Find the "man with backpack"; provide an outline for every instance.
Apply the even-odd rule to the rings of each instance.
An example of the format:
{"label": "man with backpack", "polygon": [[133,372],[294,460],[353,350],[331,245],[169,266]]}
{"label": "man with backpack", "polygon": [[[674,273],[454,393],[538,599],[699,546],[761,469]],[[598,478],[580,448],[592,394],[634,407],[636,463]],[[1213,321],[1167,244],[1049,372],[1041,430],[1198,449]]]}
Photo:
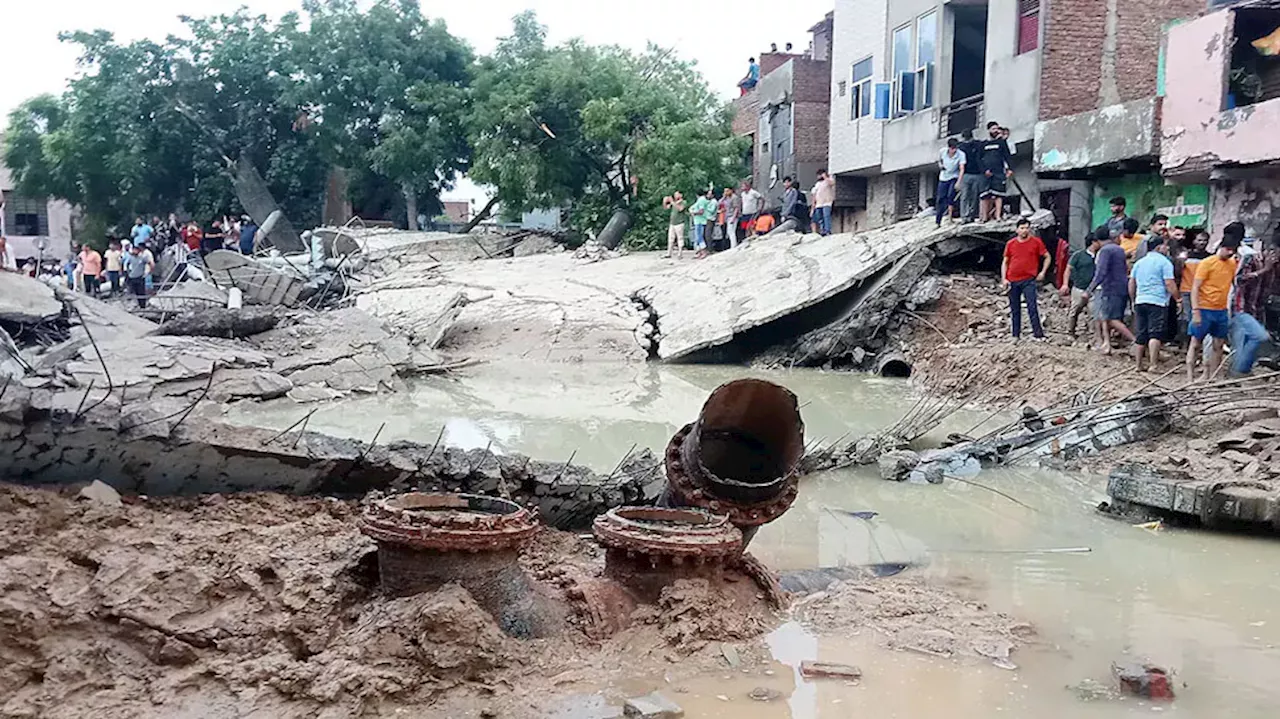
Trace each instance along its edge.
{"label": "man with backpack", "polygon": [[787,175],[784,179],[784,191],[781,221],[795,220],[796,230],[803,234],[809,227],[810,221],[808,204],[803,194],[791,177]]}

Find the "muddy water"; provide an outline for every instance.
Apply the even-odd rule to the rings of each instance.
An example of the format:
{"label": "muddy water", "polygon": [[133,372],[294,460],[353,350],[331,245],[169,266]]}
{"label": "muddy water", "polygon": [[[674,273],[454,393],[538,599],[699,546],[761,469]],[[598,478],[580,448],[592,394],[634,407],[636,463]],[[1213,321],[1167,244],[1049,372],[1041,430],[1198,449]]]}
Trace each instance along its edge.
{"label": "muddy water", "polygon": [[[937,487],[885,483],[866,470],[834,472],[806,479],[794,509],[758,534],[751,549],[778,570],[885,562],[918,563],[914,571],[965,587],[995,608],[1036,624],[1040,643],[1014,652],[1017,670],[880,649],[871,630],[853,636],[815,636],[794,622],[784,625],[767,639],[774,661],[672,684],[662,677],[638,676],[614,686],[596,688],[611,705],[618,697],[659,689],[684,707],[689,717],[826,718],[873,715],[881,717],[1124,717],[1162,715],[1243,719],[1273,717],[1280,698],[1280,541],[1188,531],[1152,532],[1099,516],[1092,509],[1103,497],[1102,478],[1032,469],[985,470],[976,480],[1005,492],[1027,506],[975,486],[952,482]],[[459,381],[435,378],[418,384],[407,394],[334,404],[315,414],[310,427],[367,439],[385,421],[384,437],[433,441],[443,425],[448,442],[550,458],[577,453],[577,460],[608,470],[633,444],[660,449],[678,425],[691,420],[712,388],[745,373],[727,368],[486,367]],[[915,400],[905,384],[841,374],[750,373],[783,382],[800,396],[810,442],[866,432],[890,423]],[[1158,706],[1135,700],[1083,700],[1066,687],[1091,679],[1108,685],[1110,663],[1126,656],[1144,656],[1177,671],[1177,702]],[[804,658],[860,665],[865,677],[855,686],[839,680],[802,680],[794,670]],[[232,419],[285,427],[303,413],[295,406],[267,406],[238,411]],[[588,703],[552,713],[557,716],[612,716],[616,708]],[[746,695],[759,686],[779,692],[775,701],[758,703]],[[955,417],[948,428],[967,431],[982,414]],[[878,512],[870,522],[840,515],[836,509]],[[1085,547],[1090,553],[1031,553],[1035,550]]]}

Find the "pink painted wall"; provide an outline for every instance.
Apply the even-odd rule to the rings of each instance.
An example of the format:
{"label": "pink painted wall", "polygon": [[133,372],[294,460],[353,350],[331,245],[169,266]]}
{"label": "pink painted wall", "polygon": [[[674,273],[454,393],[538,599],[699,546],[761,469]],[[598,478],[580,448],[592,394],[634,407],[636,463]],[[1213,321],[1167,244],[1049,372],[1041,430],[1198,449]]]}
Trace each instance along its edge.
{"label": "pink painted wall", "polygon": [[1225,98],[1234,13],[1224,10],[1170,28],[1168,46],[1183,50],[1166,54],[1166,95],[1163,105],[1161,163],[1165,175],[1205,173],[1220,164],[1250,164],[1280,159],[1280,99],[1226,111],[1221,110]]}

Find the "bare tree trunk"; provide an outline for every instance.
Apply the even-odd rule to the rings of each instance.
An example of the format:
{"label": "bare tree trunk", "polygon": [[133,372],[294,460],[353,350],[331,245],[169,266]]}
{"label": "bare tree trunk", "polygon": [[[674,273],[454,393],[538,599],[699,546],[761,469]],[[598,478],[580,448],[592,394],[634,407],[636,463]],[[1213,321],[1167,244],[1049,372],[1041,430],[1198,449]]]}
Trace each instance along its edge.
{"label": "bare tree trunk", "polygon": [[416,190],[410,183],[406,182],[402,184],[402,192],[406,203],[407,223],[407,227],[409,231],[416,231],[420,229],[418,225],[418,210]]}
{"label": "bare tree trunk", "polygon": [[468,233],[473,229],[481,222],[488,218],[498,203],[498,197],[496,194],[467,224],[461,231],[462,235]]}

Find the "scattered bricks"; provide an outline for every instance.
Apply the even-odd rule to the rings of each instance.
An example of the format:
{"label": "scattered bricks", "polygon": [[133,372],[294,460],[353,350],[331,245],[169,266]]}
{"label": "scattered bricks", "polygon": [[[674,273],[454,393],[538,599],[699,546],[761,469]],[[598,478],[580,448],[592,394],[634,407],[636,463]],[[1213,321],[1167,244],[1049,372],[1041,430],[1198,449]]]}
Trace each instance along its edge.
{"label": "scattered bricks", "polygon": [[682,708],[658,692],[654,692],[648,695],[627,700],[624,706],[625,717],[643,719],[677,719],[684,716],[684,712]]}
{"label": "scattered bricks", "polygon": [[1111,669],[1122,693],[1158,701],[1172,701],[1174,697],[1170,673],[1164,669],[1147,663],[1129,662],[1123,664],[1113,663]]}
{"label": "scattered bricks", "polygon": [[800,671],[802,676],[806,678],[837,678],[849,680],[859,680],[863,676],[860,668],[849,665],[806,660],[801,663]]}

